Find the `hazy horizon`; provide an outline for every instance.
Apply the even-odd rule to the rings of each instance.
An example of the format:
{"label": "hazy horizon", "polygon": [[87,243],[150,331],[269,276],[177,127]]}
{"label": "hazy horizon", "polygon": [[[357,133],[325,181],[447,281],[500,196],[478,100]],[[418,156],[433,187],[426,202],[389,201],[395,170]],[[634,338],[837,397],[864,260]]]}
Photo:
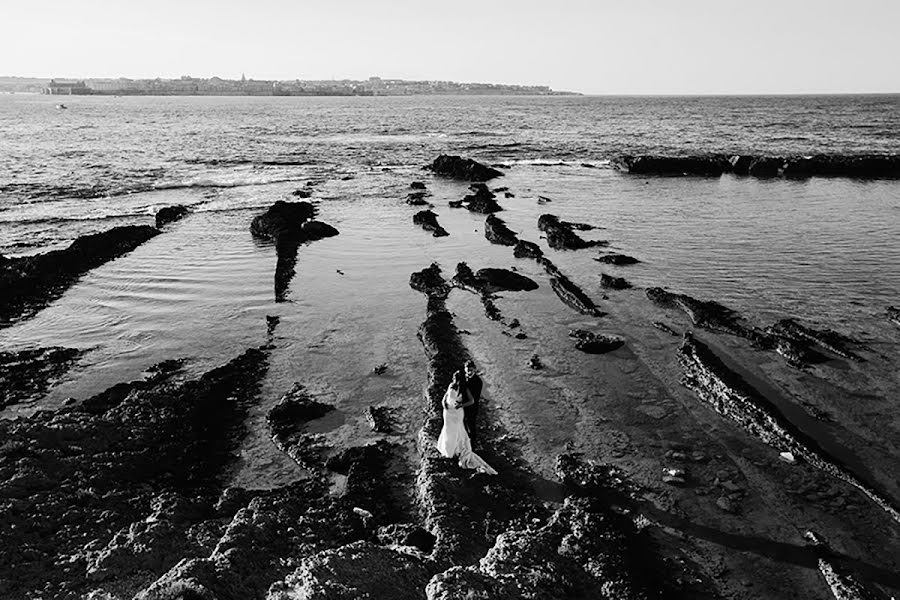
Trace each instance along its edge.
{"label": "hazy horizon", "polygon": [[510,5],[463,0],[436,8],[402,0],[368,3],[357,0],[340,0],[326,5],[284,5],[274,0],[261,0],[248,7],[244,2],[200,0],[191,3],[162,0],[151,5],[124,6],[89,0],[77,4],[53,0],[38,5],[19,3],[6,9],[8,26],[0,40],[0,75],[21,77],[175,79],[181,76],[291,80],[366,79],[370,77],[549,86],[555,90],[597,95],[776,95],[900,93],[900,73],[892,62],[900,53],[900,37],[893,31],[900,18],[900,3],[893,0],[824,1],[811,6],[772,0],[757,0],[749,11],[743,4],[710,0],[687,0],[677,5],[640,0],[626,4],[606,1],[564,0],[551,6],[531,0]]}

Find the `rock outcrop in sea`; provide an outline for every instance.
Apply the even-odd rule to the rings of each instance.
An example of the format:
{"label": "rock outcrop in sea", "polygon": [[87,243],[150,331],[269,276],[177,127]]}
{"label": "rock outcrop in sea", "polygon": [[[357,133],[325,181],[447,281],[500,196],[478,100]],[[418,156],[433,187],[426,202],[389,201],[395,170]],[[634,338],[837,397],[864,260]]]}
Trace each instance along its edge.
{"label": "rock outcrop in sea", "polygon": [[182,205],[174,205],[164,207],[158,210],[155,216],[156,227],[159,229],[170,223],[178,221],[190,213],[190,209]]}
{"label": "rock outcrop in sea", "polygon": [[718,176],[724,173],[762,177],[784,177],[805,178],[817,176],[833,176],[859,178],[900,178],[900,155],[824,155],[780,157],[776,156],[711,154],[694,156],[626,155],[620,156],[611,161],[614,167],[629,174],[650,175],[675,175]]}
{"label": "rock outcrop in sea", "polygon": [[76,348],[50,347],[15,351],[0,351],[0,409],[10,405],[37,400],[41,397],[54,382],[65,374],[80,358],[84,352]]}
{"label": "rock outcrop in sea", "polygon": [[467,181],[475,181],[482,182],[504,175],[501,171],[488,166],[471,159],[463,158],[459,156],[451,155],[440,155],[429,165],[425,167],[437,175],[445,176]]}
{"label": "rock outcrop in sea", "polygon": [[275,243],[277,258],[274,282],[275,300],[280,303],[286,300],[291,280],[294,276],[298,251],[301,244],[339,235],[337,229],[323,222],[314,220],[317,210],[313,204],[307,201],[289,202],[278,200],[265,212],[255,217],[250,224],[251,233],[258,238],[270,240]]}
{"label": "rock outcrop in sea", "polygon": [[413,215],[413,223],[432,233],[433,237],[444,237],[450,235],[439,223],[437,219],[437,214],[430,210],[424,210]]}

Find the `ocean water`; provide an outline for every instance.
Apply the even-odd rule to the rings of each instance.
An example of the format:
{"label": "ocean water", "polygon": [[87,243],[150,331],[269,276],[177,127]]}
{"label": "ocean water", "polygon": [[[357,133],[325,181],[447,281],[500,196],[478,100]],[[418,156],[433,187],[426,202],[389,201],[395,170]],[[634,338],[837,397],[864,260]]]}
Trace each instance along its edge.
{"label": "ocean water", "polygon": [[[600,299],[599,272],[625,276],[638,286],[660,286],[728,304],[760,326],[789,315],[854,335],[889,353],[897,350],[900,337],[883,315],[886,305],[900,305],[900,181],[843,179],[661,178],[628,176],[608,168],[615,154],[728,152],[780,154],[900,153],[900,96],[646,98],[576,97],[236,98],[72,97],[58,110],[59,97],[0,95],[0,254],[18,257],[64,246],[77,236],[122,224],[151,223],[156,209],[169,204],[189,205],[195,212],[127,256],[88,273],[58,301],[32,319],[0,331],[0,347],[71,346],[91,350],[40,405],[54,407],[68,397],[84,398],[120,381],[136,378],[150,365],[169,358],[187,358],[189,370],[199,373],[265,341],[265,315],[282,317],[254,439],[246,449],[242,483],[293,475],[265,447],[264,412],[296,380],[353,414],[386,398],[416,403],[425,379],[424,360],[415,332],[425,313],[422,296],[408,288],[409,274],[437,260],[450,275],[456,263],[517,268],[543,283],[533,305],[518,296],[505,301],[526,319],[578,324],[580,318],[557,302],[536,266],[483,239],[483,217],[446,206],[466,194],[466,184],[434,178],[421,167],[443,152],[502,165],[505,176],[491,185],[509,187],[516,197],[501,200],[508,225],[525,239],[540,242],[536,221],[543,212],[601,227],[584,235],[643,261],[629,268],[599,266],[595,250],[561,254],[545,248],[557,264],[594,297]],[[274,248],[251,238],[248,227],[253,216],[308,183],[323,220],[339,228],[341,235],[301,248],[288,303],[274,302]],[[448,238],[433,238],[410,222],[416,209],[403,202],[413,180],[424,180]],[[544,353],[570,352],[562,340],[544,342]],[[387,361],[391,366],[388,378],[373,378],[372,367]],[[460,311],[479,309],[471,300],[461,299]],[[37,408],[28,405],[7,410],[8,416]]]}

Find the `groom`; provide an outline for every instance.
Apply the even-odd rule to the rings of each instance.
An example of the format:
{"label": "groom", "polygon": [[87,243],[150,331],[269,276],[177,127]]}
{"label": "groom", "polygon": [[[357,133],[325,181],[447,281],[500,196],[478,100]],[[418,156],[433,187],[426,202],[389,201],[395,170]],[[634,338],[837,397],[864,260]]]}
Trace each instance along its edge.
{"label": "groom", "polygon": [[463,402],[458,405],[458,407],[464,408],[464,424],[472,445],[476,444],[477,436],[477,417],[483,385],[482,379],[477,375],[475,365],[471,359],[465,362],[465,374],[466,378],[465,391]]}

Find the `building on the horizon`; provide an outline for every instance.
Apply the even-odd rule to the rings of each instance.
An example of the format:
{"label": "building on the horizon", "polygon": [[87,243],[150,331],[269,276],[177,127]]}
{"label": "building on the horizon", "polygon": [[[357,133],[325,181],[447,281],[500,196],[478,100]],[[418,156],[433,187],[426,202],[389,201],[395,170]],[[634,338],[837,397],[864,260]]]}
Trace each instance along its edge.
{"label": "building on the horizon", "polygon": [[93,91],[86,85],[85,81],[58,81],[52,78],[47,86],[42,89],[42,94],[53,95],[89,95]]}

